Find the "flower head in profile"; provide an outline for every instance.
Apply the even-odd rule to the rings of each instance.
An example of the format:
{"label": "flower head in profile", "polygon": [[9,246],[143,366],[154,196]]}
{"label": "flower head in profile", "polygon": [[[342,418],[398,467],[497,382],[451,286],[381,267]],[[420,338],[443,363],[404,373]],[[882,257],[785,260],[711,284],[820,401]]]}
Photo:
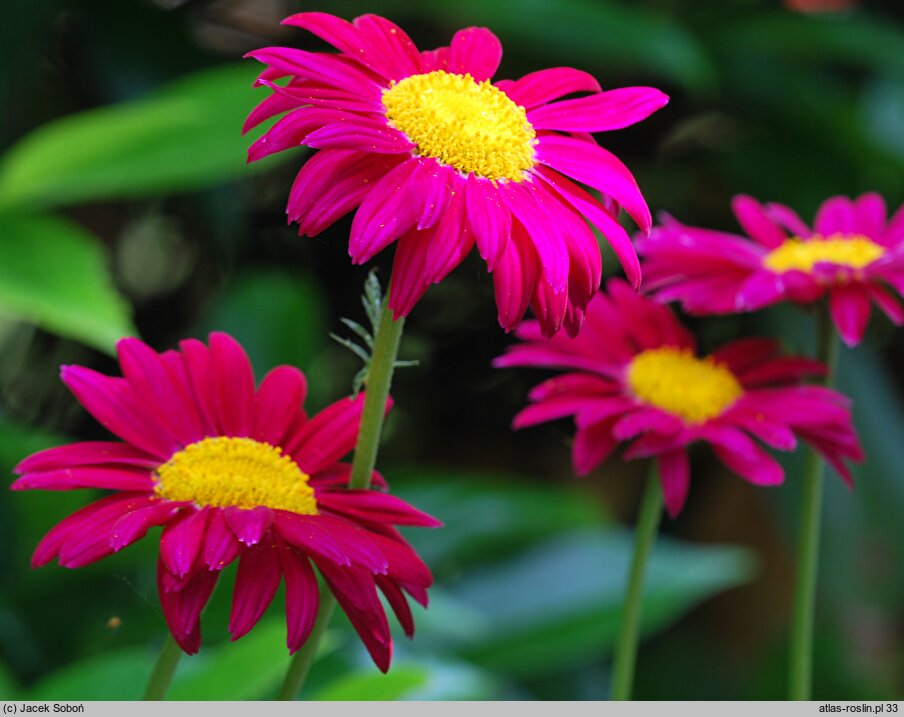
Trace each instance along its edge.
{"label": "flower head in profile", "polygon": [[[62,567],[77,568],[102,559],[140,539],[154,526],[162,526],[157,574],[160,601],[170,632],[185,652],[195,653],[201,645],[199,618],[224,567],[238,559],[229,630],[235,640],[252,629],[271,602],[281,582],[285,581],[289,651],[296,652],[309,636],[319,605],[317,570],[343,608],[380,670],[388,670],[392,645],[387,619],[377,592],[382,592],[409,636],[414,628],[406,594],[425,606],[432,574],[393,526],[436,526],[436,520],[383,491],[347,489],[350,466],[340,461],[355,445],[364,396],[340,400],[309,419],[301,408],[307,391],[304,374],[290,366],[275,367],[256,388],[251,366],[240,345],[224,333],[212,333],[208,346],[197,340],[182,341],[179,350],[159,354],[137,339],[124,339],[117,345],[123,378],[109,377],[83,367],[65,366],[61,378],[88,412],[121,440],[78,443],[49,449],[26,458],[16,468],[15,490],[94,488],[113,492],[58,523],[37,546],[32,561],[35,568],[56,559]],[[374,473],[374,484],[386,488],[382,478]]]}
{"label": "flower head in profile", "polygon": [[680,301],[684,309],[694,314],[717,314],[756,310],[786,300],[803,304],[814,302],[827,295],[832,318],[844,342],[851,347],[862,340],[874,302],[896,325],[904,324],[904,310],[887,285],[897,294],[904,294],[904,206],[887,223],[885,201],[873,192],[854,199],[834,197],[821,204],[811,230],[791,208],[780,204],[761,204],[747,195],[733,199],[734,213],[749,238],[683,225],[669,217],[637,246],[644,259],[645,283],[661,301]]}
{"label": "flower head in profile", "polygon": [[[246,130],[276,115],[284,115],[249,149],[249,161],[302,144],[319,150],[300,170],[289,196],[287,214],[303,235],[314,236],[355,208],[348,253],[360,265],[396,241],[389,306],[397,316],[406,316],[430,285],[440,282],[475,246],[493,274],[500,325],[508,331],[517,325],[530,305],[548,336],[564,326],[571,335],[579,331],[585,307],[601,281],[601,254],[591,226],[606,236],[633,283],[639,283],[639,266],[630,238],[614,218],[621,205],[645,232],[651,225],[649,210],[632,174],[619,159],[597,144],[588,133],[620,129],[642,120],[668,102],[656,88],[632,87],[603,92],[595,78],[577,69],[555,68],[531,73],[517,80],[492,81],[502,55],[501,43],[488,29],[471,27],[457,32],[449,46],[421,53],[402,29],[380,16],[366,15],[349,22],[329,14],[306,11],[284,21],[309,31],[340,50],[337,55],[273,46],[249,54],[267,66],[258,81],[273,91],[248,117]],[[601,202],[581,184],[603,193]]]}
{"label": "flower head in profile", "polygon": [[566,370],[563,374],[541,383],[530,392],[531,405],[516,415],[514,428],[522,428],[572,415],[577,426],[572,455],[575,472],[583,476],[603,462],[623,443],[625,459],[656,457],[667,509],[673,518],[681,511],[689,491],[690,475],[687,447],[705,441],[730,470],[757,486],[783,483],[783,468],[762,446],[791,452],[802,438],[820,452],[850,485],[851,476],[844,459],[862,460],[862,451],[851,420],[848,398],[828,388],[800,383],[804,377],[823,374],[824,366],[810,359],[781,356],[776,342],[768,339],[744,339],[726,345],[707,357],[698,357],[694,339],[666,307],[637,294],[620,280],[614,280],[589,303],[585,328],[575,340],[560,335],[544,340],[536,323],[524,323],[517,333],[522,341],[494,362],[499,367],[526,366]]}

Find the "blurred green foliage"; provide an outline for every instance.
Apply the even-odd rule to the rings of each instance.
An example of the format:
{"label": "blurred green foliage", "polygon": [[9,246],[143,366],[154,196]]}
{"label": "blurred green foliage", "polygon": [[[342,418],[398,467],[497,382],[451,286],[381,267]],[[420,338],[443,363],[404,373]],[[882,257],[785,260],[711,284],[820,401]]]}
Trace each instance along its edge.
{"label": "blurred green foliage", "polygon": [[[248,50],[268,44],[323,45],[277,23],[299,7],[287,1],[48,0],[41,3],[4,3],[0,11],[0,103],[0,464],[7,473],[24,455],[62,441],[104,437],[55,380],[58,364],[76,362],[114,372],[109,356],[119,335],[139,333],[158,349],[214,329],[228,330],[246,345],[259,376],[278,363],[296,363],[308,373],[313,409],[349,391],[357,360],[326,338],[344,316],[362,323],[359,295],[367,269],[348,266],[346,222],[309,241],[285,226],[284,202],[304,151],[246,167],[241,121],[265,91],[251,89],[256,64],[236,62]],[[401,357],[420,359],[420,368],[399,373],[381,468],[400,494],[444,520],[446,529],[409,533],[438,576],[430,611],[417,611],[418,635],[412,644],[400,636],[393,671],[377,674],[341,617],[335,619],[305,692],[313,699],[600,699],[606,694],[609,651],[630,544],[620,519],[633,516],[640,474],[616,459],[588,481],[575,482],[568,463],[568,428],[558,424],[512,434],[507,425],[540,373],[492,371],[488,363],[510,340],[495,325],[491,283],[476,260],[428,293],[409,321]],[[670,106],[639,126],[599,137],[633,169],[653,210],[666,210],[686,221],[734,231],[728,198],[739,191],[787,203],[808,217],[827,195],[877,190],[895,207],[904,199],[904,9],[892,2],[865,2],[843,13],[801,15],[767,1],[681,3],[674,0],[461,0],[455,3],[340,0],[304,6],[349,16],[372,11],[392,17],[425,48],[445,43],[458,27],[486,23],[500,36],[506,51],[500,76],[515,76],[547,66],[568,65],[591,71],[606,88],[651,83],[671,94]],[[797,493],[797,457],[785,459],[790,485],[774,491],[750,488],[720,469],[704,451],[694,457],[694,483],[686,513],[665,525],[650,569],[637,694],[641,698],[778,698],[784,694],[784,659]],[[0,494],[0,696],[43,699],[138,698],[162,637],[151,538],[85,570],[28,569],[29,552],[52,524],[90,499],[84,493]],[[869,460],[858,472],[855,493],[829,481],[818,622],[817,699],[874,699],[904,695],[904,559],[901,370],[904,340],[878,317],[863,347],[842,357],[841,387],[852,395]],[[255,699],[271,697],[286,665],[280,597],[254,632],[234,644],[226,638],[232,570],[205,614],[205,647],[182,664],[171,694],[178,699]],[[778,334],[792,350],[809,351],[809,317],[785,306],[759,315],[692,322],[706,349],[738,335]],[[387,276],[387,256],[375,262]]]}

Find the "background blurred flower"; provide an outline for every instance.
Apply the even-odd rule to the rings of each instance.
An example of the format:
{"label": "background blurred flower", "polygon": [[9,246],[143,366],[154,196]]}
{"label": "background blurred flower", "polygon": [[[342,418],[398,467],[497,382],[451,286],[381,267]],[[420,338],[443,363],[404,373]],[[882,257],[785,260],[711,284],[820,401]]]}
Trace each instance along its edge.
{"label": "background blurred flower", "polygon": [[755,485],[775,485],[784,482],[784,470],[758,442],[781,451],[795,450],[799,436],[813,445],[850,484],[851,477],[844,459],[862,460],[863,454],[851,420],[848,398],[825,387],[800,385],[801,379],[822,373],[825,367],[809,359],[780,356],[778,343],[770,339],[745,339],[729,343],[705,358],[696,357],[696,340],[665,307],[635,293],[625,282],[615,279],[588,306],[586,326],[579,337],[543,339],[536,323],[527,323],[517,330],[522,342],[494,362],[497,367],[528,366],[572,370],[538,385],[530,392],[531,405],[515,416],[515,429],[573,415],[577,429],[572,454],[574,471],[584,476],[610,456],[620,444],[626,444],[624,459],[656,457],[667,510],[675,518],[685,504],[690,482],[687,446],[705,441],[728,468]]}
{"label": "background blurred flower", "polygon": [[[472,27],[457,32],[449,46],[422,53],[399,27],[377,15],[363,15],[351,23],[329,14],[312,12],[290,16],[285,23],[308,30],[342,51],[338,55],[271,46],[248,54],[268,66],[258,81],[274,91],[247,117],[246,130],[276,115],[287,113],[249,148],[249,162],[301,144],[321,150],[299,172],[286,207],[290,221],[298,221],[300,234],[315,236],[357,206],[348,248],[354,263],[364,263],[398,238],[389,303],[397,317],[407,315],[431,283],[438,283],[465,258],[475,244],[494,277],[499,322],[507,331],[518,324],[530,303],[547,336],[564,326],[572,336],[579,331],[587,302],[599,286],[602,267],[599,247],[587,221],[606,236],[633,283],[639,284],[638,261],[625,231],[614,218],[621,204],[645,232],[651,223],[648,207],[630,171],[616,157],[598,145],[588,133],[622,128],[641,121],[669,100],[657,89],[637,87],[602,92],[597,80],[585,72],[563,67],[534,72],[514,81],[491,82],[502,57],[501,43],[488,29]],[[603,192],[605,201],[599,201],[566,177]],[[574,93],[588,93],[577,99],[553,101]],[[290,77],[285,87],[273,81]]]}
{"label": "background blurred flower", "polygon": [[851,347],[861,341],[874,303],[897,325],[904,323],[904,308],[883,285],[888,284],[899,294],[904,292],[904,206],[887,222],[885,201],[876,193],[866,193],[854,200],[839,196],[828,199],[819,208],[811,230],[790,207],[775,203],[763,205],[749,196],[736,196],[731,205],[748,238],[685,225],[667,216],[648,238],[639,240],[638,249],[644,258],[647,286],[661,302],[679,301],[687,311],[697,314],[727,313],[756,310],[784,300],[810,304],[828,294],[832,318],[844,342]]}
{"label": "background blurred flower", "polygon": [[[270,604],[281,581],[285,580],[289,651],[296,652],[310,634],[320,601],[314,563],[381,670],[389,668],[392,644],[387,619],[377,593],[380,588],[409,637],[415,629],[405,593],[425,606],[432,575],[393,525],[437,526],[438,521],[384,492],[345,489],[351,467],[339,460],[355,446],[364,395],[340,400],[309,419],[301,408],[307,391],[305,376],[293,366],[277,366],[256,389],[250,363],[240,345],[226,334],[212,332],[208,347],[196,340],[182,341],[179,350],[159,354],[137,339],[123,339],[117,346],[124,378],[111,378],[81,366],[63,366],[62,378],[85,408],[123,442],[84,442],[49,449],[26,458],[15,469],[21,477],[12,485],[13,490],[95,488],[116,491],[64,519],[38,544],[31,562],[35,568],[56,559],[63,567],[76,568],[91,564],[142,538],[152,526],[163,526],[158,561],[158,591],[166,621],[177,643],[188,653],[198,652],[201,640],[199,618],[224,567],[239,559],[229,629],[234,640],[250,631]],[[385,481],[375,473],[375,483],[385,488]]]}

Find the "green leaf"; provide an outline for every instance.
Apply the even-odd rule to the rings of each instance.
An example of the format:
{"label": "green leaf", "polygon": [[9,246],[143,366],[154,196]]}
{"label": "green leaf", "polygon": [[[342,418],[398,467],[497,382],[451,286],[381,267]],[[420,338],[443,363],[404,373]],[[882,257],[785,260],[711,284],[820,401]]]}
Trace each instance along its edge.
{"label": "green leaf", "polygon": [[247,348],[256,370],[268,371],[271,367],[284,363],[306,368],[326,344],[326,301],[319,285],[311,278],[275,269],[246,271],[231,282],[204,323],[207,329],[228,331]]}
{"label": "green leaf", "polygon": [[445,526],[442,530],[412,531],[406,535],[429,564],[441,569],[444,562],[452,564],[491,560],[520,550],[544,538],[581,527],[597,525],[606,518],[598,504],[587,500],[582,487],[533,483],[526,477],[454,473],[413,471],[394,471],[391,477],[395,492],[414,505],[442,520]]}
{"label": "green leaf", "polygon": [[25,692],[25,699],[43,701],[82,700],[135,700],[140,698],[154,662],[154,654],[150,651],[137,648],[132,648],[85,659],[55,672]]}
{"label": "green leaf", "polygon": [[115,342],[124,335],[135,335],[136,331],[131,322],[127,304],[116,292],[108,275],[105,256],[98,242],[76,225],[61,218],[0,214],[0,311],[13,317],[34,323],[49,331],[81,341],[103,351],[112,352]]}
{"label": "green leaf", "polygon": [[[492,628],[478,643],[463,647],[464,655],[481,665],[519,675],[542,674],[554,664],[558,671],[579,665],[589,657],[605,654],[614,640],[620,615],[633,540],[628,531],[600,531],[585,530],[554,540],[510,561],[471,572],[455,592],[463,604],[488,616]],[[733,547],[696,546],[659,538],[648,565],[643,606],[642,632],[647,635],[663,629],[703,599],[748,580],[753,574],[753,560],[747,552]]]}
{"label": "green leaf", "polygon": [[361,670],[342,675],[314,693],[310,699],[325,701],[471,700],[495,699],[499,697],[499,686],[497,680],[487,673],[471,665],[447,660],[419,659],[417,663],[403,659],[395,660],[388,674],[381,674],[370,665]]}
{"label": "green leaf", "polygon": [[61,205],[102,198],[121,198],[189,190],[220,184],[270,164],[267,160],[246,166],[245,151],[252,138],[240,136],[245,115],[266,95],[262,90],[254,91],[250,85],[259,69],[253,62],[220,66],[186,77],[144,99],[67,116],[39,127],[13,147],[0,162],[0,207]]}
{"label": "green leaf", "polygon": [[427,670],[417,666],[394,665],[389,673],[385,674],[380,673],[371,668],[361,672],[343,676],[315,694],[311,699],[329,701],[391,701],[403,699],[414,690],[426,684],[428,680]]}
{"label": "green leaf", "polygon": [[13,677],[4,666],[0,663],[0,700],[9,700],[16,699],[19,693],[19,689]]}
{"label": "green leaf", "polygon": [[168,696],[171,700],[249,700],[270,698],[276,690],[288,667],[290,659],[285,644],[285,623],[279,620],[273,619],[260,622],[248,635],[233,643],[225,643],[214,649],[201,651],[198,655],[183,660]]}

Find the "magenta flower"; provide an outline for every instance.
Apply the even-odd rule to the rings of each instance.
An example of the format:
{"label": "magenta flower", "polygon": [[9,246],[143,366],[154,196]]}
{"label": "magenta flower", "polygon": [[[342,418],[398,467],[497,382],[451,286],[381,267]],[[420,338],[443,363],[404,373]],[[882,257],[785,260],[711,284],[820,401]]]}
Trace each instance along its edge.
{"label": "magenta flower", "polygon": [[[579,330],[587,302],[600,285],[600,249],[588,223],[607,237],[633,284],[639,284],[639,266],[629,236],[614,218],[620,204],[645,232],[652,226],[649,211],[631,172],[587,133],[620,129],[640,121],[667,103],[667,97],[657,89],[638,87],[602,91],[594,77],[573,68],[554,68],[492,83],[503,52],[499,39],[484,27],[457,31],[450,46],[420,53],[403,30],[380,16],[366,15],[349,22],[325,13],[310,12],[293,15],[284,22],[308,30],[340,50],[339,55],[279,47],[256,50],[249,55],[267,65],[258,82],[274,90],[247,118],[246,130],[277,114],[287,113],[249,149],[249,162],[301,144],[321,150],[302,167],[291,191],[286,212],[302,235],[315,236],[356,207],[348,250],[355,264],[365,263],[397,239],[389,304],[396,316],[406,316],[430,285],[441,281],[476,245],[494,279],[500,325],[508,331],[518,324],[530,303],[547,336],[563,326],[573,335]],[[575,182],[602,192],[601,202]],[[577,93],[587,93],[577,99],[554,100]]]}
{"label": "magenta flower", "polygon": [[897,325],[904,323],[904,311],[896,298],[884,285],[889,284],[897,294],[904,293],[904,206],[887,223],[885,201],[873,192],[852,200],[841,196],[828,199],[818,210],[812,231],[791,208],[780,204],[763,205],[747,195],[733,199],[734,213],[749,238],[683,225],[668,216],[649,238],[637,243],[644,260],[646,284],[662,302],[680,301],[686,311],[696,314],[716,314],[755,310],[785,300],[804,304],[817,301],[827,294],[832,318],[844,342],[851,347],[861,341],[874,303]]}
{"label": "magenta flower", "polygon": [[759,443],[783,451],[794,451],[799,437],[807,441],[833,465],[849,485],[852,479],[844,459],[862,460],[863,454],[852,422],[848,398],[828,388],[800,384],[802,377],[824,374],[824,366],[810,359],[781,356],[776,342],[768,339],[744,339],[728,344],[707,357],[697,357],[694,339],[665,306],[638,295],[626,284],[615,279],[589,303],[584,331],[575,339],[559,336],[544,340],[536,323],[526,323],[516,332],[523,341],[494,362],[497,367],[530,366],[568,370],[534,388],[530,394],[531,405],[515,416],[514,428],[522,428],[573,415],[576,427],[572,458],[575,472],[584,476],[609,457],[620,444],[626,444],[624,459],[656,457],[667,510],[674,518],[685,504],[690,482],[687,446],[699,441],[708,443],[727,468],[757,486],[782,484],[785,474],[778,463]]}
{"label": "magenta flower", "polygon": [[[295,653],[308,638],[319,607],[318,584],[312,563],[342,606],[380,670],[388,670],[392,646],[388,622],[376,590],[381,590],[409,637],[415,628],[405,593],[426,606],[431,573],[393,526],[437,526],[438,521],[384,492],[346,489],[351,466],[339,461],[355,446],[364,396],[338,401],[309,419],[301,408],[307,391],[304,374],[290,366],[273,369],[256,389],[249,359],[237,342],[225,334],[212,333],[208,347],[196,340],[181,341],[180,350],[159,354],[137,339],[123,339],[117,346],[124,378],[112,378],[79,366],[64,366],[61,378],[85,408],[122,442],[83,442],[45,450],[22,461],[15,470],[21,477],[12,485],[13,490],[93,488],[114,491],[63,520],[38,544],[31,562],[35,568],[56,559],[63,567],[76,568],[98,561],[140,539],[154,526],[162,526],[158,566],[158,592],[169,630],[185,652],[198,652],[201,640],[199,618],[224,567],[239,559],[229,629],[234,640],[251,631],[271,602],[281,581],[285,580],[289,651]],[[375,472],[374,483],[385,489],[385,481]]]}

